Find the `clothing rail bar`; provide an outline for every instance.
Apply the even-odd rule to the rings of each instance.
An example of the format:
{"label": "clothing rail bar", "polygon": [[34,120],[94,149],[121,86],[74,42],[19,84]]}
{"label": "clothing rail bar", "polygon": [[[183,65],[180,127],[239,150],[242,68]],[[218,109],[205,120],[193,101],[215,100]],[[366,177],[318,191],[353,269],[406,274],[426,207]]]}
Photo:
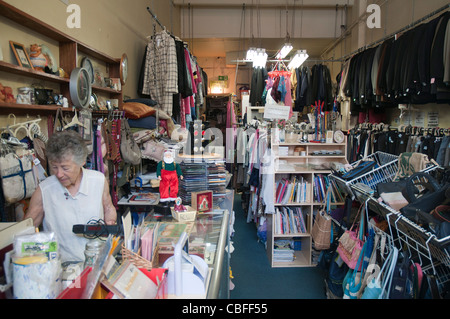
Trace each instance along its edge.
{"label": "clothing rail bar", "polygon": [[152,11],[149,6],[148,8],[147,6],[147,10],[153,18],[160,26],[162,29],[166,29],[164,25],[159,21],[157,17]]}
{"label": "clothing rail bar", "polygon": [[342,62],[346,60],[350,57],[367,49],[375,46],[391,38],[400,33],[402,33],[408,30],[413,28],[419,24],[444,11],[449,9],[450,7],[450,3],[438,9],[408,25],[395,32],[394,32],[389,35],[383,37],[383,38],[372,43],[364,46],[340,58],[335,60]]}

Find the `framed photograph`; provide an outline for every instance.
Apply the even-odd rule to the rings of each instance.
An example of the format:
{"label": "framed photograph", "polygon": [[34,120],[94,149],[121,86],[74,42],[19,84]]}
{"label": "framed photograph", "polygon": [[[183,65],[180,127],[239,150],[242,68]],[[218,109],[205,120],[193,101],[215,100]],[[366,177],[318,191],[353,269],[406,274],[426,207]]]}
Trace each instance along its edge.
{"label": "framed photograph", "polygon": [[199,192],[192,192],[191,197],[191,205],[193,209],[197,210],[198,213],[204,213],[212,211],[213,207],[213,192],[211,191],[203,191]]}
{"label": "framed photograph", "polygon": [[10,43],[11,48],[14,53],[14,54],[19,65],[20,66],[25,68],[34,69],[28,54],[24,46],[24,45],[18,43],[13,41],[9,41]]}
{"label": "framed photograph", "polygon": [[333,131],[327,131],[326,134],[326,143],[333,143]]}

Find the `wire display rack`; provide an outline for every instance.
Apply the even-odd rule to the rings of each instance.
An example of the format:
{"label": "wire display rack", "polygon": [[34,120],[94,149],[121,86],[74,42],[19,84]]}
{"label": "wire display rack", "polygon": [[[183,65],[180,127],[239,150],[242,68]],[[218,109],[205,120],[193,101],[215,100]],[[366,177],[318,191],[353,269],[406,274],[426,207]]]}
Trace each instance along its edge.
{"label": "wire display rack", "polygon": [[355,199],[356,194],[352,190],[353,185],[360,183],[370,187],[370,189],[375,190],[377,184],[392,181],[398,170],[398,156],[392,154],[381,152],[376,152],[361,160],[350,164],[353,168],[357,167],[362,161],[374,161],[377,163],[377,167],[370,171],[349,181],[345,180],[340,177],[333,174],[329,176],[334,179],[338,185],[341,191]]}
{"label": "wire display rack", "polygon": [[[362,203],[367,201],[368,208],[375,213],[385,218],[388,223],[390,235],[393,239],[394,244],[400,249],[409,253],[410,257],[418,261],[424,272],[435,275],[440,285],[450,282],[450,236],[443,238],[437,238],[437,236],[406,217],[383,202],[378,200],[371,194],[367,192],[357,184],[351,185],[352,191],[358,201]],[[439,166],[431,165],[421,172],[433,173]]]}

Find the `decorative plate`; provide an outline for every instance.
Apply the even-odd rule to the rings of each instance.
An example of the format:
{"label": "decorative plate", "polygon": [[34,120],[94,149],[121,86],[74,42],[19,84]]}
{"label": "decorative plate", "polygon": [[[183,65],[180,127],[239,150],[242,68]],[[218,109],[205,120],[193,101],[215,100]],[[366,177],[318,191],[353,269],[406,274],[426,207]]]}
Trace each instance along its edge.
{"label": "decorative plate", "polygon": [[345,137],[342,131],[338,130],[336,132],[335,130],[334,137],[334,141],[339,144],[343,143],[345,138]]}

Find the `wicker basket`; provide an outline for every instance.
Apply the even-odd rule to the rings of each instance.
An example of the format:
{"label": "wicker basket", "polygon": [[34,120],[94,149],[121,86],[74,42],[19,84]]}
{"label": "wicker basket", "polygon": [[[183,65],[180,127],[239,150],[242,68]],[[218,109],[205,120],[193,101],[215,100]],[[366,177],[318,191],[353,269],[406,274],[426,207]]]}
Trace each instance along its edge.
{"label": "wicker basket", "polygon": [[159,266],[158,253],[159,248],[157,245],[152,258],[152,262],[144,258],[140,255],[140,248],[137,254],[133,252],[128,249],[122,244],[121,248],[122,258],[124,261],[127,260],[131,261],[136,267],[145,269],[150,270],[153,268],[157,268]]}
{"label": "wicker basket", "polygon": [[196,210],[189,206],[185,206],[187,210],[183,212],[178,212],[173,209],[175,208],[171,208],[171,213],[173,218],[180,222],[191,222],[195,221],[197,212]]}

